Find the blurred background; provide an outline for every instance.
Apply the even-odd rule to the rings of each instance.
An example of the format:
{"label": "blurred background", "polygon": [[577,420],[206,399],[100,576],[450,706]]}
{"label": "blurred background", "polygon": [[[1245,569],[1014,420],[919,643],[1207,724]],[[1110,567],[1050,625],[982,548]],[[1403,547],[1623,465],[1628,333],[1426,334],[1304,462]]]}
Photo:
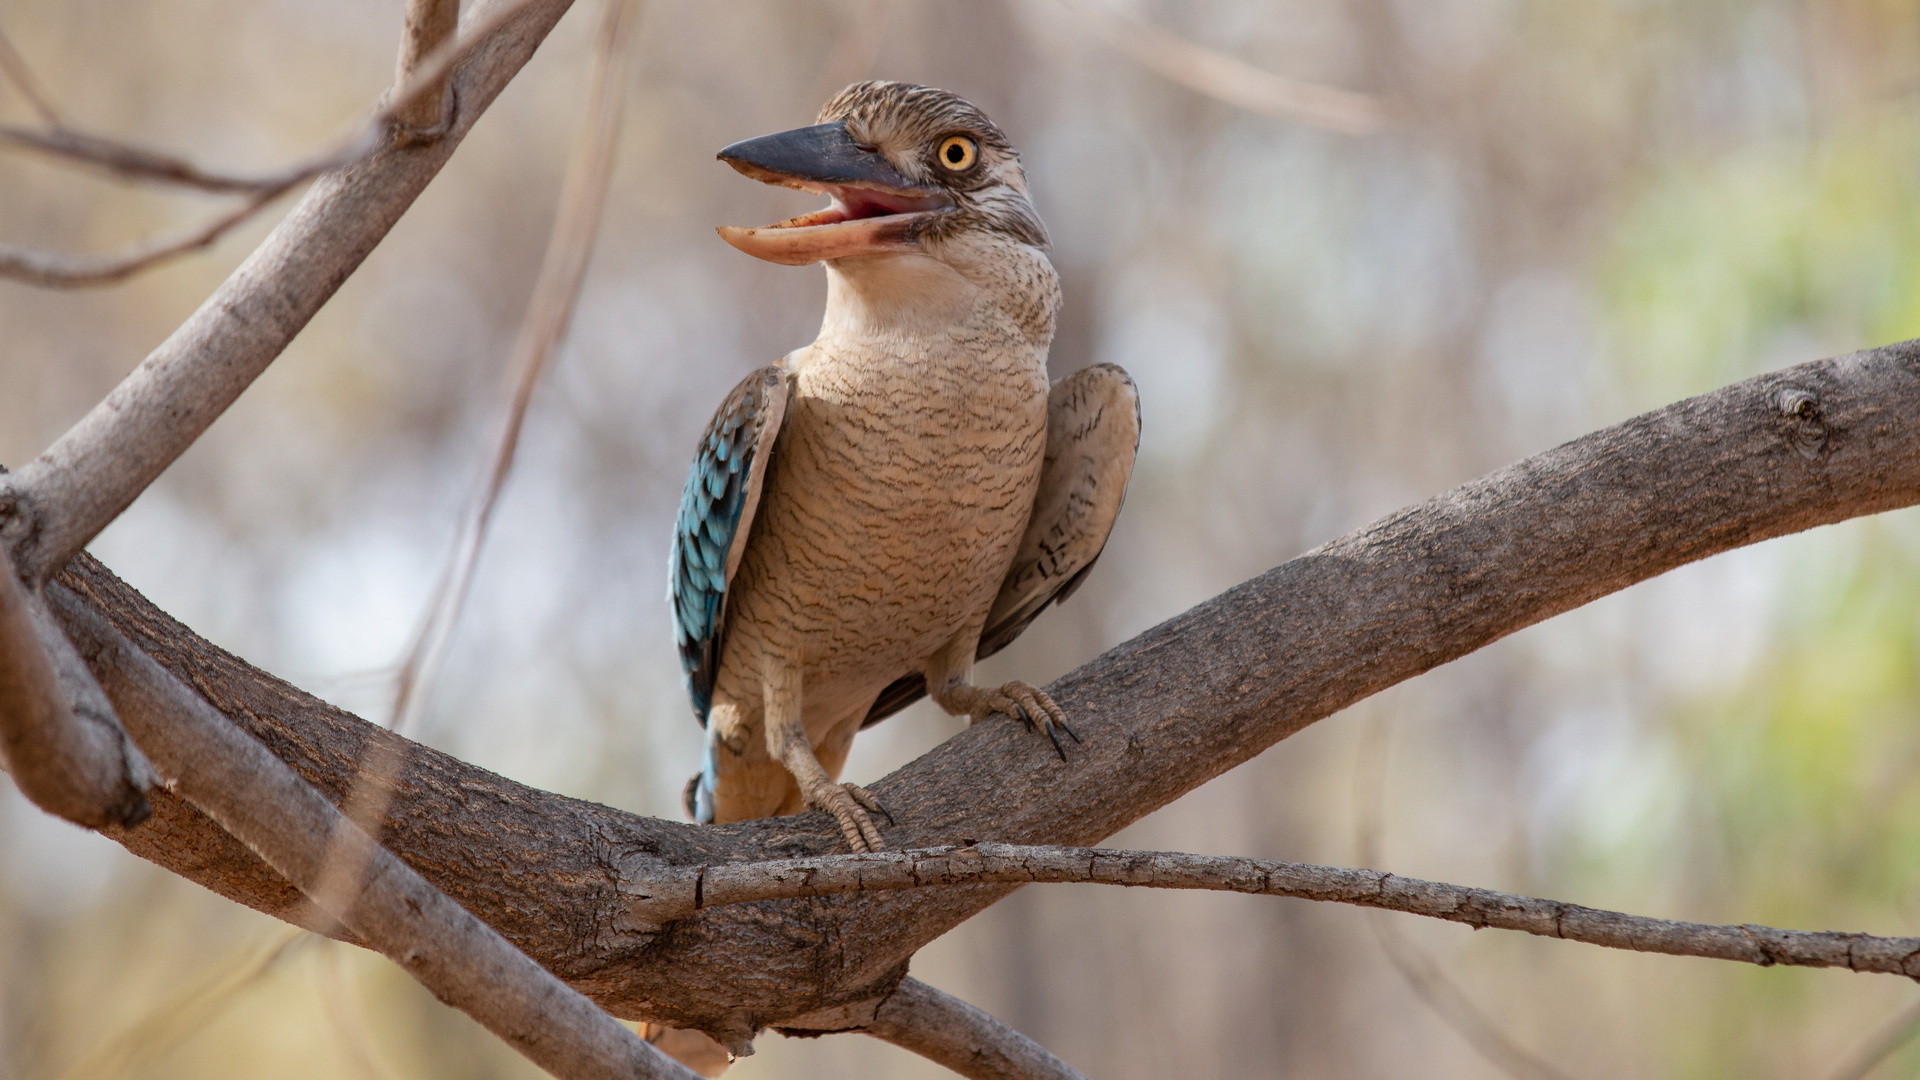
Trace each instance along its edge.
{"label": "blurred background", "polygon": [[[1390,100],[1400,122],[1362,137],[1254,114],[1167,82],[1106,42],[1085,9],[1045,0],[648,0],[637,31],[612,199],[572,334],[534,400],[520,463],[417,737],[520,782],[675,819],[701,740],[681,689],[662,596],[669,528],[693,442],[715,403],[745,372],[811,339],[824,297],[823,274],[749,260],[710,231],[810,210],[809,197],[748,182],[712,159],[731,140],[805,124],[833,89],[869,74],[947,86],[983,106],[1022,150],[1068,298],[1051,362],[1056,376],[1100,360],[1125,365],[1144,394],[1145,436],[1126,511],[1089,585],[985,670],[1043,682],[1229,586],[1391,511],[1602,425],[1767,369],[1920,335],[1920,10],[1897,0],[1133,0],[1126,11],[1262,69]],[[1325,721],[1113,838],[1116,845],[1352,864],[1672,918],[1917,935],[1920,923],[1920,516],[1905,511],[1779,540],[1690,567],[1539,626]],[[597,0],[567,18],[397,229],[265,377],[92,550],[157,602],[221,646],[376,721],[503,419],[509,349],[546,241],[568,145],[580,124]],[[1288,900],[1059,886],[1025,889],[923,951],[914,974],[990,1010],[1096,1078],[1505,1076],[1390,956],[1443,977],[1508,1041],[1564,1077],[1827,1077],[1906,1020],[1920,990],[1891,978],[1648,956]],[[374,954],[306,940],[35,810],[0,783],[0,1077],[532,1077],[534,1069]],[[238,169],[291,161],[361,113],[391,77],[401,0],[4,0],[0,23],[75,123]],[[58,294],[0,282],[0,462],[25,462],[83,413],[197,305],[270,227],[272,214],[213,248],[110,290]],[[0,240],[97,252],[216,211],[206,196],[131,188],[32,158],[0,156]],[[798,1042],[769,1033],[733,1077],[939,1077],[923,1060],[858,1035]],[[957,730],[925,703],[861,737],[847,776],[876,779]],[[1919,1042],[1887,1058],[1874,1077],[1920,1075]],[[0,95],[0,118],[31,120],[18,96]]]}

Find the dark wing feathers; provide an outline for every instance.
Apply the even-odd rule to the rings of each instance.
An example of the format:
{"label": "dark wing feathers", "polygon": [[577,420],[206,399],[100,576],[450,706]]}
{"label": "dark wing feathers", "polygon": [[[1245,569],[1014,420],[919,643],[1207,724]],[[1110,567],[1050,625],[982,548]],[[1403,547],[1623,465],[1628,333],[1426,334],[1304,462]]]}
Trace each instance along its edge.
{"label": "dark wing feathers", "polygon": [[[1138,445],[1140,426],[1139,399],[1134,383],[1119,366],[1098,363],[1058,382],[1049,393],[1047,446],[1035,507],[1001,589],[989,613],[976,650],[976,662],[995,654],[1018,637],[1047,606],[1064,601],[1084,580],[1103,548],[1119,513]],[[884,688],[861,726],[872,726],[927,694],[923,673],[914,671]]]}
{"label": "dark wing feathers", "polygon": [[761,497],[765,475],[785,412],[791,378],[783,367],[769,366],[755,371],[733,389],[714,415],[700,441],[683,492],[670,555],[668,598],[674,615],[674,632],[694,712],[704,727],[710,709],[713,686],[724,638],[727,588],[738,566]]}

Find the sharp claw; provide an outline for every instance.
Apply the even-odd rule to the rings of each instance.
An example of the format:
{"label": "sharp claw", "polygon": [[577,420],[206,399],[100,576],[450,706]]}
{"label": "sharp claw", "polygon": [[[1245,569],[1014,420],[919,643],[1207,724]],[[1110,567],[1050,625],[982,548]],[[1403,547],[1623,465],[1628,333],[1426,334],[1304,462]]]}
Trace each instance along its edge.
{"label": "sharp claw", "polygon": [[897,826],[897,821],[887,808],[869,791],[849,782],[843,785],[854,800],[869,811],[880,813],[886,817],[889,822],[890,826]]}
{"label": "sharp claw", "polygon": [[1066,733],[1077,744],[1082,743],[1082,739],[1067,725],[1063,719],[1056,719],[1053,724]]}
{"label": "sharp claw", "polygon": [[1063,763],[1067,761],[1067,756],[1055,731],[1057,724],[1050,721],[1044,728],[1053,746]]}

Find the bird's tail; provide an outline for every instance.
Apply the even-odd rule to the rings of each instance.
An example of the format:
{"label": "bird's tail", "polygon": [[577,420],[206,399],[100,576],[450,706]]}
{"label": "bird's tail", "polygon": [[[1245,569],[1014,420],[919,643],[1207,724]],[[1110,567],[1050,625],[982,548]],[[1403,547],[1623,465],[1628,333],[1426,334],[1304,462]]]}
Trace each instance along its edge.
{"label": "bird's tail", "polygon": [[710,730],[709,738],[703,759],[702,770],[690,778],[683,790],[683,808],[690,820],[702,824],[712,824],[715,819],[715,791],[717,783],[717,770],[716,751]]}

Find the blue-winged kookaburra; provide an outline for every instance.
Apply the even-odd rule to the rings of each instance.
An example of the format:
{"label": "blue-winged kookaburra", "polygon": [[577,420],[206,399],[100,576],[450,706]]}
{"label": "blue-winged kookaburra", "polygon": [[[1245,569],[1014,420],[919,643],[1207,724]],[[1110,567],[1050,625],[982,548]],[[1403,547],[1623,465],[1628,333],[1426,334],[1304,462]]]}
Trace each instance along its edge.
{"label": "blue-winged kookaburra", "polygon": [[728,243],[760,259],[792,265],[824,262],[830,289],[817,340],[749,376],[726,398],[703,435],[683,493],[670,563],[670,605],[693,708],[709,735],[702,772],[688,784],[689,811],[699,822],[728,822],[819,809],[834,815],[854,851],[881,849],[882,837],[867,811],[884,812],[862,787],[835,783],[856,732],[927,695],[949,713],[979,721],[997,712],[1073,738],[1061,709],[1043,692],[1021,681],[990,688],[972,685],[973,663],[1007,645],[1050,603],[1062,600],[1084,579],[1115,524],[1139,439],[1138,398],[1128,375],[1109,364],[1086,369],[1050,388],[1045,364],[1059,302],[1058,283],[1015,149],[981,111],[947,91],[891,82],[861,82],[839,93],[812,126],[733,144],[718,157],[751,178],[829,196],[828,208],[762,228],[721,228]]}

